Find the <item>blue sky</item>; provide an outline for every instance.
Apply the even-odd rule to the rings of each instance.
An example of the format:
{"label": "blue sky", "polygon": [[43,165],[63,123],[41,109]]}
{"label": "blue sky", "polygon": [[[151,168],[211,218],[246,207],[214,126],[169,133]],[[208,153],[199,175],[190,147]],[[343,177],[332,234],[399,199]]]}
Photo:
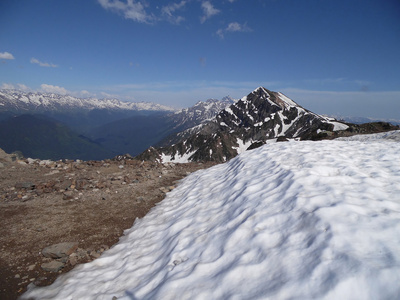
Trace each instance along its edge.
{"label": "blue sky", "polygon": [[0,5],[0,87],[12,87],[36,91],[51,91],[79,96],[113,97],[133,101],[150,101],[176,107],[189,107],[199,100],[229,96],[240,98],[259,86],[282,92],[305,107],[318,113],[400,119],[400,4],[398,0],[220,0],[153,1],[117,0],[1,0]]}

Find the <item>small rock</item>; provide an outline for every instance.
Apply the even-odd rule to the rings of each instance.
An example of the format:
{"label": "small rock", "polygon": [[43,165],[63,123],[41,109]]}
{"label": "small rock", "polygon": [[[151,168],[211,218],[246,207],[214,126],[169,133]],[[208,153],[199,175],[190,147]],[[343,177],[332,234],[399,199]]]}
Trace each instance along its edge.
{"label": "small rock", "polygon": [[74,195],[73,197],[73,192],[71,191],[66,191],[64,192],[63,193],[63,200],[68,200],[73,199]]}
{"label": "small rock", "polygon": [[34,263],[32,266],[31,264],[28,268],[29,271],[35,270],[34,269],[36,265]]}
{"label": "small rock", "polygon": [[78,254],[76,253],[72,253],[69,257],[69,263],[73,266],[74,266],[78,263],[79,259]]}
{"label": "small rock", "polygon": [[78,261],[80,259],[87,259],[89,258],[87,253],[84,249],[78,248],[76,253],[78,257]]}
{"label": "small rock", "polygon": [[19,182],[15,184],[15,188],[22,189],[22,188],[25,189],[33,189],[35,188],[35,184],[31,182]]}
{"label": "small rock", "polygon": [[68,179],[64,180],[62,183],[61,181],[60,188],[60,189],[65,190],[67,190],[72,185],[72,181],[73,180]]}
{"label": "small rock", "polygon": [[50,272],[57,272],[63,268],[65,267],[64,263],[57,261],[50,261],[52,262],[44,263],[41,266],[41,268],[44,270]]}
{"label": "small rock", "polygon": [[43,281],[47,280],[47,277],[40,277],[38,278],[34,281],[34,285],[38,286],[42,285]]}
{"label": "small rock", "polygon": [[99,258],[101,255],[95,251],[91,251],[90,254],[91,257],[95,258]]}
{"label": "small rock", "polygon": [[76,242],[65,242],[57,244],[44,248],[42,251],[43,256],[51,258],[59,258],[63,257],[68,256],[74,252],[78,247],[78,243]]}
{"label": "small rock", "polygon": [[103,245],[101,246],[99,251],[101,252],[99,253],[102,253],[110,248],[106,245]]}
{"label": "small rock", "polygon": [[17,273],[14,277],[14,278],[19,279],[20,277],[19,273],[18,275]]}
{"label": "small rock", "polygon": [[63,257],[59,259],[56,260],[63,263],[64,263],[64,264],[68,262],[68,257]]}
{"label": "small rock", "polygon": [[22,195],[21,201],[24,202],[25,202],[31,199],[30,196],[26,195],[24,195],[23,197]]}

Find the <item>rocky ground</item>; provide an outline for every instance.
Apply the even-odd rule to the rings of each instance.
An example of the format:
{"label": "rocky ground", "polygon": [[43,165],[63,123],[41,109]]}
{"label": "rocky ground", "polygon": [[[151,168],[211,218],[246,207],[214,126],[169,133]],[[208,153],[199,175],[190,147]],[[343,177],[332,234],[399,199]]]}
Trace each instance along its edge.
{"label": "rocky ground", "polygon": [[173,189],[180,179],[197,170],[210,167],[212,163],[162,164],[133,160],[128,157],[119,157],[119,159],[100,161],[44,161],[29,159],[20,159],[15,155],[7,154],[0,150],[0,299],[15,299],[24,292],[30,283],[41,286],[50,284],[61,274],[69,271],[76,265],[94,260],[118,241],[124,230],[131,227],[136,218],[141,218],[158,202],[164,198],[165,193]]}

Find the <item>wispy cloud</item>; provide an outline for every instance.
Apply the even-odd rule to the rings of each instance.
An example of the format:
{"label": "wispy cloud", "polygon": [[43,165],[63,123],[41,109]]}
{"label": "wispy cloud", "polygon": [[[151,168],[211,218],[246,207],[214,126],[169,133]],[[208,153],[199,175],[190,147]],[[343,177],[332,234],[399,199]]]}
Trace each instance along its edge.
{"label": "wispy cloud", "polygon": [[162,14],[166,19],[172,23],[177,24],[178,24],[185,20],[185,18],[181,16],[177,16],[173,13],[176,13],[174,12],[181,9],[189,2],[184,0],[177,3],[172,3],[165,6],[161,8]]}
{"label": "wispy cloud", "polygon": [[216,32],[217,34],[220,38],[224,38],[225,33],[230,32],[251,32],[252,30],[251,28],[246,25],[248,24],[241,24],[237,22],[231,22],[233,23],[229,23],[227,27],[223,29],[220,29]]}
{"label": "wispy cloud", "polygon": [[145,9],[147,5],[139,1],[127,0],[126,2],[118,0],[97,0],[103,8],[123,15],[126,19],[130,19],[140,23],[146,23],[150,24],[156,21],[155,15],[147,13]]}
{"label": "wispy cloud", "polygon": [[51,63],[43,62],[42,62],[35,58],[31,58],[30,62],[33,64],[37,64],[42,67],[50,67],[55,68],[59,66]]}
{"label": "wispy cloud", "polygon": [[57,86],[46,84],[41,84],[41,91],[44,92],[49,93],[53,93],[58,94],[65,95],[69,92],[64,88],[59,86]]}
{"label": "wispy cloud", "polygon": [[200,19],[201,23],[204,23],[206,20],[219,13],[221,11],[214,7],[210,1],[203,1],[201,5],[201,7],[203,11],[203,15]]}
{"label": "wispy cloud", "polygon": [[0,51],[0,59],[12,60],[15,59],[13,55],[11,53],[7,52],[3,52],[1,53]]}

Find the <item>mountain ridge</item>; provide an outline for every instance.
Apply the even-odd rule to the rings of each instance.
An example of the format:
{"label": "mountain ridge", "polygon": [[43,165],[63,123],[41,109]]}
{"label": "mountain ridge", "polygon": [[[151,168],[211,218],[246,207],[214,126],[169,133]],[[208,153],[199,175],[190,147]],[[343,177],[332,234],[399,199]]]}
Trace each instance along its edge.
{"label": "mountain ridge", "polygon": [[280,92],[274,92],[262,87],[258,87],[249,94],[223,110],[211,121],[177,143],[168,147],[150,148],[137,157],[140,159],[164,162],[212,161],[225,162],[248,149],[252,149],[271,141],[284,141],[289,139],[304,140],[316,140],[337,137],[339,132],[349,131],[345,134],[351,134],[350,131],[364,130],[346,123],[338,121],[332,118],[321,116],[304,108]]}
{"label": "mountain ridge", "polygon": [[163,105],[150,102],[129,102],[111,98],[98,99],[93,97],[89,98],[81,98],[68,95],[63,95],[52,93],[29,92],[25,92],[17,90],[1,89],[0,92],[0,111],[8,110],[9,111],[33,111],[38,112],[50,110],[71,109],[71,110],[80,109],[92,110],[95,109],[126,110],[131,110],[166,111],[175,112],[176,109]]}

